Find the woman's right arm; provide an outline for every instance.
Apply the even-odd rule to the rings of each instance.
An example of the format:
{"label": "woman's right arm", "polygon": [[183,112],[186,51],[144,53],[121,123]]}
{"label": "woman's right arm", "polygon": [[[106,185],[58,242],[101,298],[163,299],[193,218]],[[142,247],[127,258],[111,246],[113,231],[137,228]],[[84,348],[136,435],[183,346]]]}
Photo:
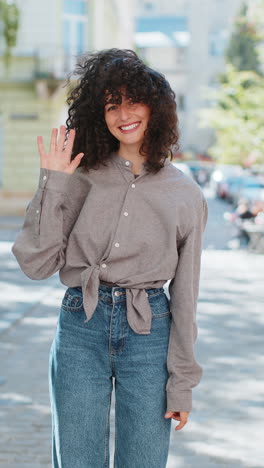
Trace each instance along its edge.
{"label": "woman's right arm", "polygon": [[75,132],[71,129],[66,145],[65,140],[66,128],[61,126],[59,138],[57,142],[58,129],[53,129],[52,133],[49,154],[45,153],[42,137],[38,137],[38,145],[41,161],[39,186],[33,198],[27,208],[23,226],[14,243],[12,250],[22,270],[29,278],[37,280],[47,278],[60,269],[65,264],[65,250],[69,235],[77,218],[85,198],[83,191],[78,183],[74,182],[75,176],[72,175],[79,164],[83,154],[78,154],[71,162],[71,153],[75,136]]}

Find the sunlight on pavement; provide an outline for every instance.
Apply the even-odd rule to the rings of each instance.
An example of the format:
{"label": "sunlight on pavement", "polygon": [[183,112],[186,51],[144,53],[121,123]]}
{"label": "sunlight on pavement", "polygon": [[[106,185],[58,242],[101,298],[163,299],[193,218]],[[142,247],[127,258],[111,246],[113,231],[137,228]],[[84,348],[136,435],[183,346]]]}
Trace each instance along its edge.
{"label": "sunlight on pavement", "polygon": [[56,324],[56,317],[47,317],[43,318],[35,317],[25,317],[23,321],[25,325],[33,325],[41,327],[45,327],[55,326]]}
{"label": "sunlight on pavement", "polygon": [[23,395],[14,393],[1,393],[0,405],[9,405],[20,404],[25,405],[32,404],[32,399]]}

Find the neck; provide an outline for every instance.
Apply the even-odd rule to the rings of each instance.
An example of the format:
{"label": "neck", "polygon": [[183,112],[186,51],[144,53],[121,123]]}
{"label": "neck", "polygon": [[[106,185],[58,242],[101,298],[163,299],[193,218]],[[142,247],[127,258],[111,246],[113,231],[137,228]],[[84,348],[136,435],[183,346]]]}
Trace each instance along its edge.
{"label": "neck", "polygon": [[140,167],[142,164],[146,159],[146,157],[142,156],[139,152],[140,146],[142,145],[124,145],[120,144],[120,146],[117,152],[117,154],[125,159],[127,159],[131,161],[135,166]]}

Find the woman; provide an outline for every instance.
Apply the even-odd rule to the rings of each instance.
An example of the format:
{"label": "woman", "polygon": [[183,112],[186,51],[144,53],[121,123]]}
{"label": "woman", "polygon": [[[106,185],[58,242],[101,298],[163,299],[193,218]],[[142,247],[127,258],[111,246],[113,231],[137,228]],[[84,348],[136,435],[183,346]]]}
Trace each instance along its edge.
{"label": "woman", "polygon": [[[168,455],[171,419],[179,420],[178,431],[186,424],[191,407],[191,389],[200,381],[202,369],[195,359],[193,347],[197,333],[195,316],[198,293],[202,234],[207,220],[207,205],[199,186],[171,164],[167,157],[171,147],[177,145],[178,137],[175,95],[163,75],[146,66],[133,51],[112,49],[88,55],[76,68],[78,82],[68,98],[69,110],[67,128],[53,129],[49,152],[45,152],[42,137],[37,137],[41,163],[39,187],[27,210],[25,223],[12,249],[23,271],[32,279],[44,279],[59,270],[62,283],[68,287],[63,299],[55,335],[50,352],[50,389],[53,430],[53,468],[100,468],[109,466],[109,415],[113,381],[115,376],[115,468],[165,468]],[[162,285],[169,279],[169,300]]]}

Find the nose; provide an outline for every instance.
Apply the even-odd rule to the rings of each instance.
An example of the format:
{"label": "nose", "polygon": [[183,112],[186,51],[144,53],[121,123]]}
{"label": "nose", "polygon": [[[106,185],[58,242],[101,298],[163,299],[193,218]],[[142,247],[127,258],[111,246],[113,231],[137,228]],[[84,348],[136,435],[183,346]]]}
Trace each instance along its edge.
{"label": "nose", "polygon": [[120,120],[125,121],[129,118],[129,111],[127,107],[127,106],[121,104],[119,108],[119,116]]}

